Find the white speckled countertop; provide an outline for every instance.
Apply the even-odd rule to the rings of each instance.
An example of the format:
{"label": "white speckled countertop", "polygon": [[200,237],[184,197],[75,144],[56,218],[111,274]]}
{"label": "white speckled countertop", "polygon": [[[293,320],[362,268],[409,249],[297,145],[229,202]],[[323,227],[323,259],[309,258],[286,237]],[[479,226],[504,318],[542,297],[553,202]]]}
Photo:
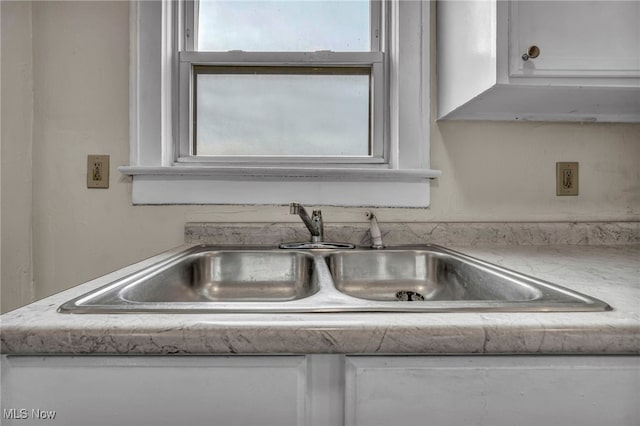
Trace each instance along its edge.
{"label": "white speckled countertop", "polygon": [[293,354],[318,353],[419,354],[640,354],[640,244],[630,244],[603,246],[571,245],[516,245],[495,243],[469,246],[448,246],[455,250],[581,292],[609,303],[615,309],[609,312],[533,313],[324,313],[289,314],[62,314],[55,311],[62,303],[168,256],[168,252],[31,304],[1,316],[2,354]]}

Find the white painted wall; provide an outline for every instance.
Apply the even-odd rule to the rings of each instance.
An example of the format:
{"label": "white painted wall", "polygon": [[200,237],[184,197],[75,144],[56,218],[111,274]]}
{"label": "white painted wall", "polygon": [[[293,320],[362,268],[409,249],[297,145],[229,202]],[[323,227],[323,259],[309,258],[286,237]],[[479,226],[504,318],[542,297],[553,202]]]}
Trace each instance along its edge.
{"label": "white painted wall", "polygon": [[[235,222],[296,221],[284,206],[132,206],[130,201],[131,183],[115,169],[128,163],[128,51],[129,5],[125,2],[34,2],[29,18],[28,3],[13,4],[2,1],[2,123],[21,136],[10,139],[2,130],[2,308],[3,312],[27,302],[22,296],[30,287],[13,268],[13,260],[7,259],[7,251],[30,252],[26,217],[33,215],[33,267],[26,272],[33,274],[35,298],[45,297],[182,243],[184,223],[190,221]],[[555,123],[439,122],[432,126],[431,166],[444,172],[432,185],[430,209],[378,209],[379,221],[613,221],[640,220],[640,125]],[[555,197],[555,161],[580,161],[580,197]],[[86,189],[86,154],[111,154],[111,186],[108,190]],[[29,73],[8,73],[7,58],[12,56],[33,66],[33,127],[19,127],[29,118],[30,100],[24,107],[19,103],[30,84]],[[361,221],[363,216],[359,208],[322,208],[325,219],[332,222]],[[6,156],[9,150],[24,152],[33,132],[33,166],[18,166]],[[4,25],[7,13],[19,13],[24,25]],[[21,173],[8,175],[7,167],[13,167]],[[26,28],[32,28],[32,45]],[[20,105],[25,114],[14,111]]]}

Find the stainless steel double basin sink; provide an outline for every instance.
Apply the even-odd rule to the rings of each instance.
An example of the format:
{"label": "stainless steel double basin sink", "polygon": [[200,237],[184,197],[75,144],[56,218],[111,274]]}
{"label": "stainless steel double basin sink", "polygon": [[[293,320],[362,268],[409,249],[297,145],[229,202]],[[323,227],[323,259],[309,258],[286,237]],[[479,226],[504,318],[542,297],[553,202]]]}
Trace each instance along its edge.
{"label": "stainless steel double basin sink", "polygon": [[571,311],[601,311],[611,309],[606,303],[568,289],[521,274],[438,246],[429,245],[393,247],[380,250],[366,249],[340,250],[285,250],[274,248],[224,248],[204,245],[192,247],[162,261],[63,304],[58,311],[65,313],[270,313],[313,312],[460,312],[487,311],[520,312]]}

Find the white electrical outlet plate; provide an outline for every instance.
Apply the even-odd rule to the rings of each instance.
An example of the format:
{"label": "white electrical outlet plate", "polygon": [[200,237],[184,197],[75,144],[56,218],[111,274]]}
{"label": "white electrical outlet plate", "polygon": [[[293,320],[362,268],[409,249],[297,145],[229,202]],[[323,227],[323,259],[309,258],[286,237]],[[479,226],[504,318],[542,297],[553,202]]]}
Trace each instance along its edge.
{"label": "white electrical outlet plate", "polygon": [[109,188],[109,155],[88,155],[87,160],[87,188]]}

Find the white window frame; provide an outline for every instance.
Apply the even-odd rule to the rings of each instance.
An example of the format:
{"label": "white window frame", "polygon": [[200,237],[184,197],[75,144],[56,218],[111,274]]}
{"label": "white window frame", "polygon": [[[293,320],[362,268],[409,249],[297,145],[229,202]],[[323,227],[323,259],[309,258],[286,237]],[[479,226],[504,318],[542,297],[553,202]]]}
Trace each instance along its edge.
{"label": "white window frame", "polygon": [[[120,171],[133,177],[132,199],[134,204],[285,204],[293,200],[313,205],[424,207],[429,206],[429,180],[441,174],[429,167],[430,78],[429,43],[430,2],[392,0],[382,2],[381,23],[382,43],[379,51],[358,54],[339,52],[291,53],[209,52],[190,52],[189,39],[179,39],[189,21],[190,8],[180,9],[175,1],[135,1],[131,2],[130,166],[120,167]],[[201,158],[188,155],[191,143],[191,67],[195,64],[220,64],[283,65],[298,61],[318,65],[364,65],[373,67],[373,155],[369,157],[284,158],[272,157]]]}

